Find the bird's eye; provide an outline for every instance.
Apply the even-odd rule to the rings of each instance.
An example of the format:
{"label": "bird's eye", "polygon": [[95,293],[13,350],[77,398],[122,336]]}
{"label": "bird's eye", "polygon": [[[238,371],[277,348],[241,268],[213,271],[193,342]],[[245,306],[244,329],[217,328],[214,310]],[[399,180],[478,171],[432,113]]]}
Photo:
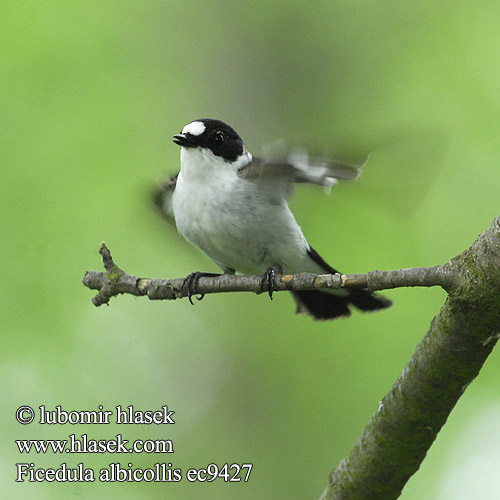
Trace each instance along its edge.
{"label": "bird's eye", "polygon": [[225,139],[225,136],[223,132],[221,131],[217,131],[214,135],[214,139],[215,143],[219,144],[219,145],[224,143]]}

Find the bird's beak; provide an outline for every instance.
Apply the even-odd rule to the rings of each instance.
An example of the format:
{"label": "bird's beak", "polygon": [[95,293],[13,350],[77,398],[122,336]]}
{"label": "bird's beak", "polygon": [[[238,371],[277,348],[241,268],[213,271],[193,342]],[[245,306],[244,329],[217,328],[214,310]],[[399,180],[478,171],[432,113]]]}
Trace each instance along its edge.
{"label": "bird's beak", "polygon": [[173,136],[173,142],[180,146],[185,147],[196,147],[196,145],[191,136],[187,134],[177,134]]}

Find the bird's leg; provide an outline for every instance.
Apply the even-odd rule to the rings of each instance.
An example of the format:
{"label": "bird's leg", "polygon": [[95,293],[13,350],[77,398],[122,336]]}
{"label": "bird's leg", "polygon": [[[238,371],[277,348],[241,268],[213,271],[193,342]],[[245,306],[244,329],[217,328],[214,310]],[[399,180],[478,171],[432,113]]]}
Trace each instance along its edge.
{"label": "bird's leg", "polygon": [[261,291],[268,291],[269,296],[272,301],[273,298],[273,292],[276,291],[275,286],[275,278],[276,272],[281,273],[282,271],[281,266],[271,266],[266,269],[261,282]]}
{"label": "bird's leg", "polygon": [[[193,305],[192,296],[197,294],[197,289],[198,281],[200,277],[213,277],[221,275],[216,273],[198,272],[193,272],[185,278],[183,282],[182,287],[187,287],[187,294],[189,302]],[[201,296],[196,298],[198,300],[202,300],[205,294],[201,294]]]}

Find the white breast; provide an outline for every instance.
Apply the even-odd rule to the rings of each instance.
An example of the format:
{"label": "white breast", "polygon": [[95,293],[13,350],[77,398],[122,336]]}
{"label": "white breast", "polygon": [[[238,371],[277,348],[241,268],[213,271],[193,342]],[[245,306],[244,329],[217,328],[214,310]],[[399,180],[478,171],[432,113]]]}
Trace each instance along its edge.
{"label": "white breast", "polygon": [[177,226],[180,233],[209,256],[223,270],[232,269],[244,273],[262,273],[271,265],[280,265],[284,267],[295,267],[303,261],[308,244],[288,207],[284,196],[273,191],[272,186],[267,186],[240,178],[237,174],[238,165],[217,159],[210,151],[181,148],[181,171],[178,177],[172,202]]}

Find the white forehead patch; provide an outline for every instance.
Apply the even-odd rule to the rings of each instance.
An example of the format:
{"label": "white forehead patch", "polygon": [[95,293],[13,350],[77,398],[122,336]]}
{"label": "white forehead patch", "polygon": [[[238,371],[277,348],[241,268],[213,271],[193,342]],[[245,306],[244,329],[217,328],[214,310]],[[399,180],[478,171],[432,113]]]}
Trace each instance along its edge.
{"label": "white forehead patch", "polygon": [[204,124],[202,122],[198,121],[193,121],[187,125],[182,129],[182,133],[184,134],[188,133],[194,136],[197,136],[202,135],[206,128]]}

